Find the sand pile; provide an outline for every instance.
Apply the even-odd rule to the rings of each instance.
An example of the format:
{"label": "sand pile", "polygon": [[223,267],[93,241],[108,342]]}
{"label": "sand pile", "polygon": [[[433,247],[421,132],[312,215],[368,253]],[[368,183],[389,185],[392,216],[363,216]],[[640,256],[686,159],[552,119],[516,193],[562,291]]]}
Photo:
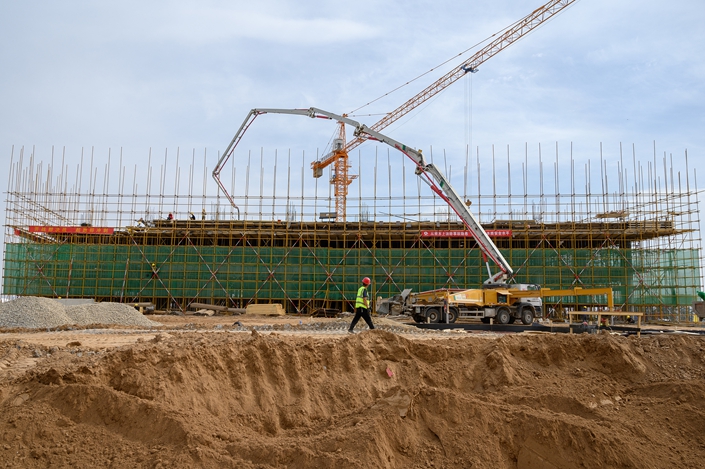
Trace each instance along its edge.
{"label": "sand pile", "polygon": [[[705,447],[701,442],[705,417],[705,341],[699,337],[614,337],[607,335],[515,335],[493,339],[469,337],[408,339],[385,331],[372,331],[332,338],[266,334],[255,332],[183,332],[158,335],[154,340],[83,357],[67,349],[56,351],[22,376],[0,384],[0,436],[0,460],[13,467],[93,467],[396,468],[624,468],[701,468]],[[0,354],[25,352],[21,344],[0,342]]]}

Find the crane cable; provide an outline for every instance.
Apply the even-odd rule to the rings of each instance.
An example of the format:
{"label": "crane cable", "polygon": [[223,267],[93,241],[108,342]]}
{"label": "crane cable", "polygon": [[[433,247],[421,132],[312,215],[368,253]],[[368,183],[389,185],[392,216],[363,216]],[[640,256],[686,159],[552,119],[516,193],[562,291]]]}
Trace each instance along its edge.
{"label": "crane cable", "polygon": [[463,114],[465,119],[464,126],[465,141],[466,151],[472,151],[473,141],[473,100],[472,75],[471,72],[465,82],[464,97],[464,110]]}
{"label": "crane cable", "polygon": [[355,112],[387,96],[412,83],[426,75],[454,60],[458,57],[462,56],[468,52],[489,41],[494,37],[512,27],[522,20],[517,20],[508,26],[473,45],[443,62],[403,84],[367,103],[347,113],[350,116]]}
{"label": "crane cable", "polygon": [[[445,61],[390,91],[367,103],[347,113],[350,117],[355,112],[389,95],[410,84],[440,67],[465,54],[471,50],[487,42],[496,36],[513,27],[522,21],[527,18],[522,18],[515,21],[501,30],[491,35]],[[557,13],[559,15],[564,13],[565,9],[563,9]],[[568,8],[572,7],[574,5],[568,5]],[[378,114],[369,114],[372,115],[380,115]],[[552,16],[549,20],[554,18]]]}

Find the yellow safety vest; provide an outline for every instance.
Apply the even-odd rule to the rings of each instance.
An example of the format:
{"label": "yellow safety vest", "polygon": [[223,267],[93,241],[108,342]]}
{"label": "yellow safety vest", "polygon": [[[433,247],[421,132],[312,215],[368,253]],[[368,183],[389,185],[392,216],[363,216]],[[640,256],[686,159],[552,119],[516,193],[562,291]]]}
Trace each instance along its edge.
{"label": "yellow safety vest", "polygon": [[364,298],[364,294],[367,290],[365,286],[363,286],[358,289],[357,294],[356,302],[355,304],[355,308],[367,308],[367,306],[365,303]]}

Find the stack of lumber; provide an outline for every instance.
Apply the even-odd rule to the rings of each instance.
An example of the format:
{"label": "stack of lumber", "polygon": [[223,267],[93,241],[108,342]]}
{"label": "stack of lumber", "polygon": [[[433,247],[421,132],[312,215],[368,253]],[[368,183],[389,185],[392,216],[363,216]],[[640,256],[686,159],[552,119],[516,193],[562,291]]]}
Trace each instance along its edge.
{"label": "stack of lumber", "polygon": [[281,304],[275,303],[270,304],[252,304],[248,305],[244,314],[261,315],[271,315],[282,316],[286,314]]}

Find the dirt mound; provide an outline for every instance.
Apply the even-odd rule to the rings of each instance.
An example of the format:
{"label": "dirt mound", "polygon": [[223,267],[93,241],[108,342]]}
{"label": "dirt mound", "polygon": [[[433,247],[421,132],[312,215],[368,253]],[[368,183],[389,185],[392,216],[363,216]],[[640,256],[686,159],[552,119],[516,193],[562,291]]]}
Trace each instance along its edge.
{"label": "dirt mound", "polygon": [[[131,346],[79,356],[75,347],[58,348],[20,376],[0,378],[0,408],[0,461],[23,467],[70,466],[95,467],[268,467],[507,468],[700,467],[705,448],[701,443],[705,397],[703,350],[705,341],[698,337],[623,338],[606,335],[510,335],[492,339],[463,336],[458,338],[407,338],[381,330],[336,337],[253,333],[170,332]],[[0,354],[14,361],[33,352],[21,343],[0,342]]]}

